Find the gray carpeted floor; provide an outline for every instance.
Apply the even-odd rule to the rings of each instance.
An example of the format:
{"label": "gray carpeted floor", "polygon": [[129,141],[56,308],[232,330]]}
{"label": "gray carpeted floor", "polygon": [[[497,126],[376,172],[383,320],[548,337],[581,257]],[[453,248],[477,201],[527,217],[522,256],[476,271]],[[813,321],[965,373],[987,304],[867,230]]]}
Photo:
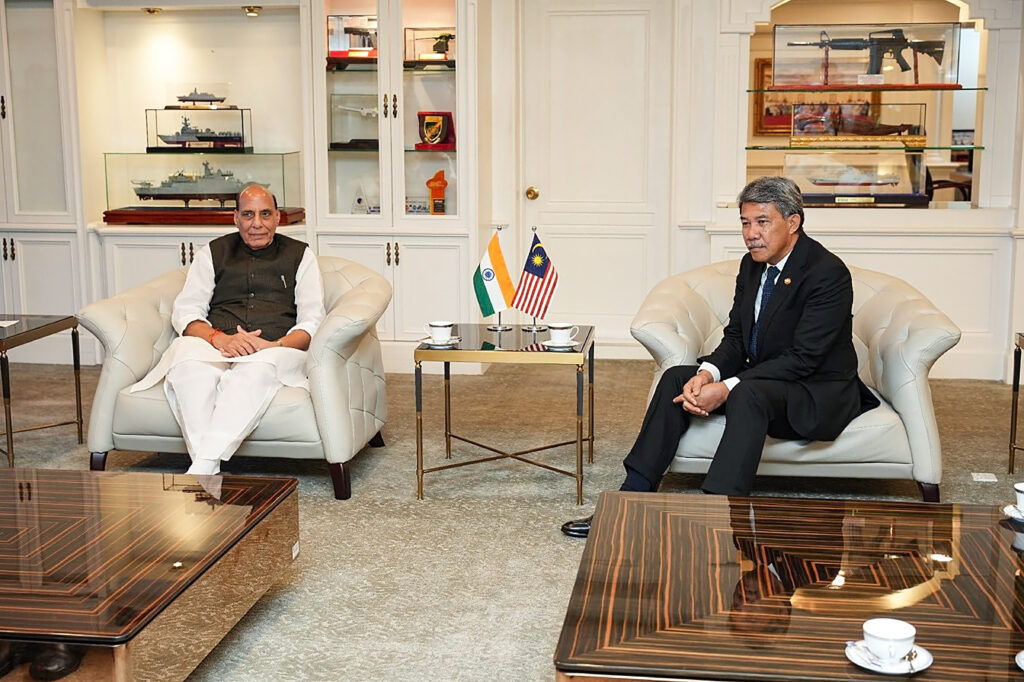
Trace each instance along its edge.
{"label": "gray carpeted floor", "polygon": [[[352,463],[353,499],[335,502],[324,463],[239,458],[226,464],[225,473],[288,475],[299,478],[301,552],[288,572],[194,672],[194,680],[552,680],[552,656],[584,543],[563,537],[557,529],[564,520],[589,514],[600,492],[621,483],[621,460],[639,426],[653,370],[652,362],[598,361],[596,375],[596,463],[586,467],[585,505],[577,507],[573,479],[515,462],[496,462],[427,475],[424,502],[415,500],[415,437],[412,375],[388,376],[390,419],[384,431],[387,447],[363,451]],[[462,435],[511,449],[573,438],[575,421],[574,369],[494,366],[485,375],[453,377],[454,429]],[[1014,476],[1006,474],[1010,387],[990,381],[932,381],[944,452],[943,501],[994,504],[1012,501]],[[70,367],[14,365],[12,371],[15,425],[69,418],[74,408]],[[899,500],[918,500],[916,484],[900,481],[758,479],[758,495],[865,497]],[[16,435],[17,466],[86,469],[87,449],[76,444],[73,426]],[[443,453],[441,377],[424,377],[425,445],[429,463],[439,464]],[[108,459],[108,469],[178,473],[188,467],[185,456],[115,451]],[[696,492],[697,476],[667,476],[662,490]],[[573,467],[574,449],[567,446],[540,457],[564,469]],[[99,374],[96,367],[82,370],[86,411]],[[995,473],[996,483],[974,483],[971,472]],[[458,444],[454,457],[476,455],[469,446]]]}

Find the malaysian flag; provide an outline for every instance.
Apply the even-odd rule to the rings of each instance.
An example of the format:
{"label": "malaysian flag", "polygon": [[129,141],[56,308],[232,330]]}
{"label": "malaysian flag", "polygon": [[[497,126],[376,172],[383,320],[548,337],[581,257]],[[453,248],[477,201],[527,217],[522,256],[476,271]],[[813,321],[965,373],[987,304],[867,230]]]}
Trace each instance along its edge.
{"label": "malaysian flag", "polygon": [[544,318],[558,283],[558,275],[536,233],[534,233],[530,250],[511,306],[530,316]]}

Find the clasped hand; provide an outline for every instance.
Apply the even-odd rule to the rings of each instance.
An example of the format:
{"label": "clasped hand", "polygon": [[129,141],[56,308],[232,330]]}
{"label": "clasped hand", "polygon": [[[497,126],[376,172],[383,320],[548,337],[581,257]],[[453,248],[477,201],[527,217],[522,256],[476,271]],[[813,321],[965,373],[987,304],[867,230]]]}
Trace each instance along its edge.
{"label": "clasped hand", "polygon": [[219,350],[224,357],[237,357],[252,354],[265,348],[276,347],[276,343],[261,338],[261,329],[249,332],[237,325],[235,334],[217,334],[213,340],[213,345]]}
{"label": "clasped hand", "polygon": [[714,382],[708,371],[700,371],[686,383],[681,394],[673,398],[673,402],[681,405],[684,410],[695,415],[705,417],[726,402],[729,392],[728,387],[722,382]]}

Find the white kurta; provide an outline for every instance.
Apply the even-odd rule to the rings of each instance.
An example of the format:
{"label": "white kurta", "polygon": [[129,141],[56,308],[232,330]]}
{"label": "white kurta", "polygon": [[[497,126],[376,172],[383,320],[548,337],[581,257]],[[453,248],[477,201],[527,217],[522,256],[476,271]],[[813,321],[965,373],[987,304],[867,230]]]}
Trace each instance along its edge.
{"label": "white kurta", "polygon": [[[228,358],[208,342],[198,337],[179,336],[170,345],[154,368],[128,390],[132,392],[144,390],[160,382],[172,366],[188,360],[216,363],[266,362],[276,366],[278,379],[285,385],[309,389],[308,379],[305,373],[306,352],[297,349],[274,346],[250,355]],[[172,325],[180,336],[188,324],[197,320],[206,321],[215,285],[213,261],[209,245],[205,245],[197,253],[189,270],[184,287],[175,300],[172,312]],[[288,332],[300,329],[313,336],[325,317],[323,284],[316,258],[307,246],[296,274],[295,297],[297,312],[297,322]],[[224,330],[231,334],[235,330]]]}

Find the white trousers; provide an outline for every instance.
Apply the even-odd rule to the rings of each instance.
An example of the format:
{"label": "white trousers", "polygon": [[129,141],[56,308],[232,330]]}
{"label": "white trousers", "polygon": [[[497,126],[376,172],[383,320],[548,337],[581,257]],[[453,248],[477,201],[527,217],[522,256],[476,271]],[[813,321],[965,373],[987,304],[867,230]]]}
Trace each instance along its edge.
{"label": "white trousers", "polygon": [[228,460],[247,436],[254,430],[282,384],[277,375],[277,369],[273,364],[262,362],[232,363],[215,363],[196,360],[185,360],[174,365],[168,370],[164,380],[164,390],[173,413],[181,429],[190,457],[194,460]]}

